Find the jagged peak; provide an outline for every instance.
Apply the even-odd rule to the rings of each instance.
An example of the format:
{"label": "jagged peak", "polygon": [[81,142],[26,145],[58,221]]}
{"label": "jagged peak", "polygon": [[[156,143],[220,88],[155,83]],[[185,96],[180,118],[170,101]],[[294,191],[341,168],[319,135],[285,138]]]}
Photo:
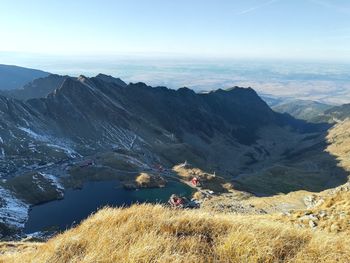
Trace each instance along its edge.
{"label": "jagged peak", "polygon": [[144,88],[153,88],[149,86],[145,83],[143,82],[132,83],[132,82],[127,86],[131,87],[140,88],[146,89]]}
{"label": "jagged peak", "polygon": [[72,89],[77,86],[77,83],[86,87],[90,87],[91,84],[89,83],[90,81],[88,78],[82,75],[81,74],[78,78],[72,77],[68,77],[64,80],[62,84],[51,93],[47,96],[49,97],[52,96],[56,96],[60,93],[65,92]]}
{"label": "jagged peak", "polygon": [[225,91],[228,92],[248,92],[252,93],[250,92],[257,93],[250,87],[243,87],[236,86],[232,87],[229,88],[223,90]]}
{"label": "jagged peak", "polygon": [[83,82],[88,81],[88,78],[87,77],[83,75],[79,75],[79,77],[77,79],[78,81]]}
{"label": "jagged peak", "polygon": [[85,86],[93,90],[97,89],[96,88],[96,87],[92,80],[89,78],[83,75],[80,75],[77,80]]}
{"label": "jagged peak", "polygon": [[187,87],[181,87],[183,88],[179,88],[177,91],[181,94],[192,95],[196,95],[195,91]]}
{"label": "jagged peak", "polygon": [[133,83],[130,83],[131,86],[139,86],[148,87],[148,85],[146,83],[142,82],[137,82]]}
{"label": "jagged peak", "polygon": [[99,79],[105,82],[112,83],[116,84],[123,87],[127,86],[127,85],[122,79],[113,77],[113,76],[100,73],[94,77],[98,79]]}
{"label": "jagged peak", "polygon": [[259,97],[255,90],[250,87],[244,88],[246,87],[244,87],[235,86],[230,88],[224,89],[219,88],[219,89],[211,91],[207,93],[203,93],[205,94],[214,95],[229,95],[238,96],[243,95],[248,96]]}

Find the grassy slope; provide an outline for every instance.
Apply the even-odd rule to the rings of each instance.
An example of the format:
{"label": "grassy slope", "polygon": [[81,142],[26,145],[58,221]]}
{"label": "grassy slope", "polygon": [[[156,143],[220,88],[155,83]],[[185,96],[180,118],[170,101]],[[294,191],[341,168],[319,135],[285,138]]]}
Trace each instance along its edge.
{"label": "grassy slope", "polygon": [[7,253],[0,256],[0,262],[187,262],[315,262],[350,262],[350,240],[342,234],[326,234],[322,232],[294,228],[288,225],[276,222],[269,216],[236,216],[217,213],[215,214],[198,210],[187,211],[179,210],[172,210],[156,205],[135,205],[130,208],[122,209],[105,208],[86,220],[79,226],[55,237],[44,244],[30,243],[25,246],[18,244],[18,249],[9,250],[4,243],[0,248],[4,246]]}
{"label": "grassy slope", "polygon": [[346,184],[331,190],[327,190],[318,194],[313,195],[315,200],[318,204],[310,209],[306,210],[299,210],[295,211],[290,214],[278,219],[286,222],[290,222],[299,227],[309,227],[310,216],[317,226],[317,229],[320,229],[329,232],[337,233],[340,232],[349,234],[350,232],[350,188],[350,184],[348,183]]}
{"label": "grassy slope", "polygon": [[278,112],[284,113],[288,113],[294,117],[298,119],[302,119],[310,121],[311,120],[318,117],[323,115],[325,111],[331,108],[333,106],[313,101],[305,100],[292,100],[273,106],[272,109]]}
{"label": "grassy slope", "polygon": [[327,153],[328,152],[332,155],[337,158],[337,159],[340,163],[340,166],[347,171],[350,171],[350,160],[349,156],[350,150],[350,120],[346,118],[346,120],[339,123],[329,130],[327,137],[327,138],[329,145],[327,149]]}

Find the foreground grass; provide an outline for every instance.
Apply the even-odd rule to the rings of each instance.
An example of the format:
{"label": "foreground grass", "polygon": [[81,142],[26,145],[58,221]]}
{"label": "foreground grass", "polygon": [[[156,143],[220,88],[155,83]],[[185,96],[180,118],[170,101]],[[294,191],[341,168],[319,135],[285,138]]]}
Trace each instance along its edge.
{"label": "foreground grass", "polygon": [[120,209],[105,208],[83,222],[77,227],[57,236],[43,244],[34,243],[26,245],[25,250],[20,246],[16,249],[1,251],[0,245],[0,262],[126,262],[268,262],[350,262],[350,240],[341,234],[328,234],[320,232],[293,228],[289,225],[271,221],[268,216],[237,216],[211,213],[198,210],[187,211],[181,210],[171,210],[158,205],[135,205],[130,208]]}

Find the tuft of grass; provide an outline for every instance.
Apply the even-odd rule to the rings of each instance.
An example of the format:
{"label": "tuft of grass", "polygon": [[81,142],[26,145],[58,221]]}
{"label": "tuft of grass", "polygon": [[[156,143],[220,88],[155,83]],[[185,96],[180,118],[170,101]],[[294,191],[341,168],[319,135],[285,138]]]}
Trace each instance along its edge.
{"label": "tuft of grass", "polygon": [[202,192],[198,191],[193,194],[193,198],[197,200],[201,200],[205,198],[205,196]]}
{"label": "tuft of grass", "polygon": [[300,229],[271,220],[268,216],[244,216],[205,212],[200,210],[172,210],[159,205],[142,204],[133,206],[129,208],[105,208],[90,217],[78,226],[59,235],[42,244],[28,244],[26,250],[19,246],[9,252],[1,251],[0,245],[0,262],[48,262],[52,263],[65,262],[178,262],[206,262],[350,262],[350,240],[344,234],[327,234],[323,232]]}
{"label": "tuft of grass", "polygon": [[166,181],[162,176],[143,172],[136,177],[135,182],[137,185],[137,187],[145,188],[158,187],[165,187],[166,183]]}
{"label": "tuft of grass", "polygon": [[140,185],[146,185],[150,183],[151,181],[151,176],[148,174],[146,173],[142,173],[138,176],[137,177],[135,181]]}

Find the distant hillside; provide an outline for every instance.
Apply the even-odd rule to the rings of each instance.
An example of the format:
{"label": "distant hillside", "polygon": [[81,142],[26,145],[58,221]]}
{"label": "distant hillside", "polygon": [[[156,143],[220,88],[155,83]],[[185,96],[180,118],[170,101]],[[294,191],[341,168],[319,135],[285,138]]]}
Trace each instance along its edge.
{"label": "distant hillside", "polygon": [[287,113],[296,118],[310,121],[323,115],[325,111],[333,107],[330,105],[314,101],[308,100],[288,100],[283,102],[282,102],[272,106],[272,109],[278,112],[285,113]]}
{"label": "distant hillside", "polygon": [[45,77],[36,79],[28,83],[21,88],[17,89],[3,91],[4,96],[21,100],[25,100],[37,98],[44,98],[56,89],[60,87],[64,81],[69,76],[63,76],[52,74]]}
{"label": "distant hillside", "polygon": [[280,97],[264,94],[259,94],[260,97],[271,107],[277,106],[278,105],[284,102],[289,99],[285,99]]}
{"label": "distant hillside", "polygon": [[[48,76],[36,79],[26,84],[22,88],[17,89],[2,91],[1,94],[7,97],[21,100],[25,100],[37,98],[44,98],[48,96],[52,92],[56,89],[60,87],[63,83],[69,76],[64,76],[53,74],[48,75]],[[127,84],[119,78],[115,78],[111,76],[102,74],[97,74],[96,78],[104,81],[107,83],[112,83],[117,85],[123,87],[127,86]]]}
{"label": "distant hillside", "polygon": [[346,118],[350,118],[350,104],[346,104],[335,106],[315,101],[307,100],[299,100],[287,98],[278,98],[266,96],[262,97],[273,110],[277,112],[283,113],[287,113],[297,119],[300,119],[316,123],[333,123],[345,120]]}
{"label": "distant hillside", "polygon": [[52,74],[48,75],[48,76],[36,79],[28,83],[19,89],[16,89],[3,91],[3,95],[5,96],[22,100],[26,100],[36,98],[44,98],[50,93],[54,91],[55,89],[60,87],[68,76],[63,76]]}
{"label": "distant hillside", "polygon": [[326,117],[331,117],[335,119],[341,120],[345,120],[345,119],[350,117],[350,104],[344,104],[344,105],[333,107],[324,112]]}
{"label": "distant hillside", "polygon": [[350,104],[342,104],[344,105],[335,106],[325,110],[323,114],[318,116],[313,119],[313,121],[317,122],[321,122],[336,123],[341,122],[347,119],[348,118],[350,118]]}
{"label": "distant hillside", "polygon": [[33,81],[35,79],[45,77],[49,75],[49,74],[50,73],[39,70],[21,67],[9,65],[4,65],[0,64],[0,90],[7,90],[18,89],[22,87],[29,82]]}

